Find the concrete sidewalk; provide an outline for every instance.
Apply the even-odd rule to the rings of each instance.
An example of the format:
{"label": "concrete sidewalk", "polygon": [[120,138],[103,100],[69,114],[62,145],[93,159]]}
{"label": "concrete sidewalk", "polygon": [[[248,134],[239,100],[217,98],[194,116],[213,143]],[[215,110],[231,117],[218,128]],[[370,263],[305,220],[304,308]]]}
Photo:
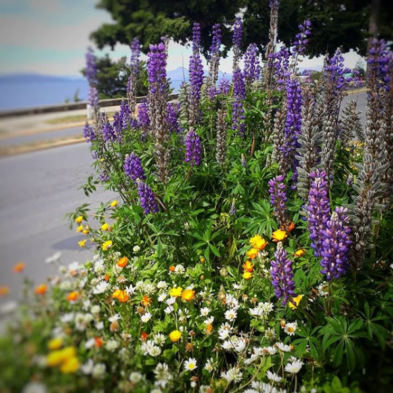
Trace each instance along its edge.
{"label": "concrete sidewalk", "polygon": [[[41,114],[22,116],[18,116],[0,119],[0,140],[14,138],[24,136],[50,132],[84,125],[87,118],[87,110],[75,110],[65,112]],[[108,113],[112,113],[119,110],[119,106],[101,108],[101,111]]]}

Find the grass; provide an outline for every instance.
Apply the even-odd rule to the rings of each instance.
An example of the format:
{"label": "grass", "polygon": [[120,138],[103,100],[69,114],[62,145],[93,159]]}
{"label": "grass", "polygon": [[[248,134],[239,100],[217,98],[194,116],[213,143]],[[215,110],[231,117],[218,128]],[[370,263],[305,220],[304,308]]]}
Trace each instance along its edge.
{"label": "grass", "polygon": [[[69,116],[51,119],[46,121],[47,124],[59,124],[70,123],[83,122],[87,120],[87,119],[86,115],[72,115],[74,116]],[[107,112],[107,114],[110,120],[115,112]]]}

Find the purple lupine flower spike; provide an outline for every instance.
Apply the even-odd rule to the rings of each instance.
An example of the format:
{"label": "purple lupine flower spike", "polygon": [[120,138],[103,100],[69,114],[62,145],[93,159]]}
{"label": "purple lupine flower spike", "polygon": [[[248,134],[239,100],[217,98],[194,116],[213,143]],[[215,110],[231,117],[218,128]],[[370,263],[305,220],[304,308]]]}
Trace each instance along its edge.
{"label": "purple lupine flower spike", "polygon": [[260,67],[258,55],[259,50],[257,44],[251,43],[247,49],[244,55],[244,76],[247,86],[258,80],[260,75]]}
{"label": "purple lupine flower spike", "polygon": [[279,298],[283,298],[282,304],[285,305],[295,296],[295,283],[293,279],[292,262],[288,257],[287,253],[282,246],[280,241],[277,245],[277,249],[275,253],[275,259],[271,261],[271,271],[272,284],[274,288],[276,297]]}
{"label": "purple lupine flower spike", "polygon": [[304,55],[308,42],[308,38],[311,34],[311,23],[309,20],[305,20],[302,24],[298,26],[300,31],[295,37],[296,39],[294,43],[293,53],[295,56],[298,55]]}
{"label": "purple lupine flower spike", "polygon": [[201,96],[201,90],[203,83],[203,69],[202,60],[200,54],[200,44],[201,34],[200,27],[199,23],[194,23],[193,30],[193,53],[190,57],[189,62],[189,79],[190,83],[191,103],[191,112],[192,116],[191,121],[191,125],[195,124],[199,116],[199,103]]}
{"label": "purple lupine flower spike", "polygon": [[178,115],[178,114],[173,103],[168,103],[167,108],[167,116],[168,130],[173,133],[177,133],[179,132]]}
{"label": "purple lupine flower spike", "polygon": [[101,126],[104,139],[105,142],[110,141],[112,141],[116,140],[116,135],[115,131],[106,114],[107,113],[102,113],[101,116]]}
{"label": "purple lupine flower spike", "polygon": [[88,122],[86,121],[85,125],[83,129],[83,135],[87,142],[91,142],[95,140],[95,134],[93,128],[89,126]]}
{"label": "purple lupine flower spike", "polygon": [[89,101],[90,105],[94,108],[98,107],[98,101],[97,80],[97,71],[96,58],[94,54],[93,49],[89,46],[86,56],[86,77],[88,81],[89,87]]}
{"label": "purple lupine flower spike", "polygon": [[238,68],[238,64],[241,56],[241,47],[242,43],[243,27],[242,21],[240,17],[236,17],[233,27],[234,31],[233,32],[233,36],[232,40],[233,46],[233,73]]}
{"label": "purple lupine flower spike", "polygon": [[326,173],[318,168],[315,172],[311,172],[310,177],[312,180],[308,197],[307,213],[307,217],[310,234],[311,246],[314,250],[314,255],[317,257],[321,256],[322,249],[323,235],[322,231],[326,228],[327,223],[329,219],[330,209],[330,203],[328,195],[328,186]]}
{"label": "purple lupine flower spike", "polygon": [[134,182],[135,183],[138,179],[142,180],[146,179],[144,171],[141,164],[141,159],[133,153],[130,154],[132,155],[126,155],[123,167],[125,174],[131,178]]}
{"label": "purple lupine flower spike", "polygon": [[150,213],[157,213],[159,210],[157,203],[156,203],[154,194],[150,187],[146,184],[140,180],[137,180],[138,193],[141,206],[143,208],[144,212],[146,215]]}
{"label": "purple lupine flower spike", "polygon": [[196,166],[200,165],[201,161],[201,142],[199,137],[192,128],[191,128],[186,137],[185,143],[186,149],[186,153],[185,162],[187,162],[192,166]]}
{"label": "purple lupine flower spike", "polygon": [[270,202],[274,209],[274,214],[280,226],[285,226],[288,220],[287,217],[287,210],[286,205],[287,197],[285,189],[284,179],[284,175],[280,175],[269,181],[269,186]]}
{"label": "purple lupine flower spike", "polygon": [[329,282],[333,277],[337,279],[346,274],[349,267],[349,254],[351,242],[350,237],[351,230],[348,225],[349,219],[347,215],[348,211],[345,207],[337,207],[327,222],[326,227],[322,232],[323,236],[322,250],[321,254],[322,258],[321,263],[322,268],[321,273],[326,275]]}
{"label": "purple lupine flower spike", "polygon": [[135,37],[131,43],[131,49],[130,70],[130,74],[127,85],[127,92],[128,104],[131,114],[134,115],[135,110],[136,106],[137,80],[139,69],[139,64],[140,48],[141,46],[139,40]]}

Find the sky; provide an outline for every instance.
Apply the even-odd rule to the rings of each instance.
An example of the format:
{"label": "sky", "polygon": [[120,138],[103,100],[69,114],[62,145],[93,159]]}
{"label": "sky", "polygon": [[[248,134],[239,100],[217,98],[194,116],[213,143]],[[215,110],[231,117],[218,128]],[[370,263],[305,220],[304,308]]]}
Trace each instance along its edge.
{"label": "sky", "polygon": [[[90,33],[95,30],[103,23],[111,23],[111,16],[104,10],[95,9],[98,0],[0,0],[0,74],[19,73],[34,73],[54,75],[80,76],[80,71],[84,66],[84,55],[88,46],[94,46],[89,39]],[[191,53],[191,48],[171,42],[169,48],[168,71],[183,65],[188,69],[188,58]],[[97,52],[98,56],[108,52],[114,60],[124,56],[129,56],[130,52],[126,45],[117,45],[114,51],[107,49]],[[227,73],[231,73],[232,61],[230,52],[228,58],[221,60],[220,70]],[[353,52],[345,55],[345,62],[348,67],[354,67],[360,57]],[[321,66],[323,62],[322,58],[306,59],[302,62],[301,67]]]}

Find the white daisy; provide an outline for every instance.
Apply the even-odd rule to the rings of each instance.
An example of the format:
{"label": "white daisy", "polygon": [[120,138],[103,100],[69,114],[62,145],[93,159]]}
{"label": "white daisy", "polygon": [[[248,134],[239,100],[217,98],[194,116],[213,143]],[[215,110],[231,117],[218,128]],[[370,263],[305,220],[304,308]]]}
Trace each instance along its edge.
{"label": "white daisy", "polygon": [[237,313],[235,309],[231,309],[225,312],[225,318],[230,321],[232,321],[236,319],[237,315]]}
{"label": "white daisy", "polygon": [[295,323],[287,323],[284,328],[284,332],[291,336],[295,334],[295,332],[297,329],[297,322],[293,322]]}
{"label": "white daisy", "polygon": [[282,378],[278,375],[270,371],[269,372],[268,370],[266,375],[269,380],[275,382],[281,382],[283,378]]}
{"label": "white daisy", "polygon": [[146,323],[147,322],[151,319],[152,316],[151,313],[148,312],[144,314],[141,318],[142,322]]}
{"label": "white daisy", "polygon": [[184,367],[186,371],[191,371],[197,368],[197,362],[195,358],[190,358],[185,362]]}
{"label": "white daisy", "polygon": [[108,321],[112,323],[119,320],[120,319],[121,319],[120,315],[119,314],[115,314],[109,318],[108,317]]}
{"label": "white daisy", "polygon": [[204,307],[203,309],[202,307],[200,311],[201,315],[202,316],[208,316],[210,312],[210,309],[208,307]]}
{"label": "white daisy", "polygon": [[100,294],[104,293],[107,289],[109,285],[106,281],[102,280],[93,290],[93,294]]}
{"label": "white daisy", "polygon": [[288,373],[294,374],[298,373],[302,367],[304,363],[303,362],[299,360],[296,360],[291,363],[288,363],[285,367],[285,371],[290,372]]}

